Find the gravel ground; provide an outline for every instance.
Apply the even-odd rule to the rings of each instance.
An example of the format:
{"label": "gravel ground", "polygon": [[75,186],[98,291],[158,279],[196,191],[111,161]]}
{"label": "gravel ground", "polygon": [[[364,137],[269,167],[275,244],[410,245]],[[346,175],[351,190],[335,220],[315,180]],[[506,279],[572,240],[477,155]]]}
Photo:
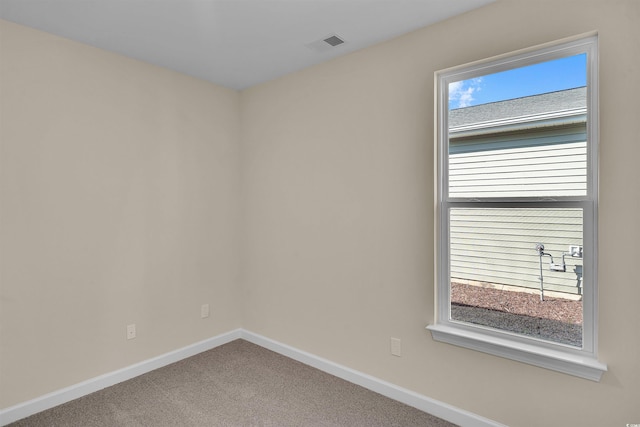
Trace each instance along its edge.
{"label": "gravel ground", "polygon": [[486,326],[565,344],[576,346],[582,346],[582,302],[565,299],[545,297],[545,301],[540,301],[539,294],[532,294],[521,292],[517,292],[452,283],[451,288],[451,313],[452,319]]}

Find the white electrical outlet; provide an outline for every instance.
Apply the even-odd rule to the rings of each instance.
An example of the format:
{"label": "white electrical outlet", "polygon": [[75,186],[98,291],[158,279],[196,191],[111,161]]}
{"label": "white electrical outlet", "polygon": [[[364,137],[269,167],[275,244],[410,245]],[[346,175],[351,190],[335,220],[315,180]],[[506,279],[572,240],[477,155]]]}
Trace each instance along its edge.
{"label": "white electrical outlet", "polygon": [[128,324],[126,328],[127,334],[127,338],[128,340],[136,338],[136,325],[134,324]]}
{"label": "white electrical outlet", "polygon": [[397,338],[391,338],[391,353],[392,355],[400,357],[401,355],[401,340]]}
{"label": "white electrical outlet", "polygon": [[210,313],[210,311],[209,304],[203,304],[201,307],[201,318],[205,318],[209,317]]}

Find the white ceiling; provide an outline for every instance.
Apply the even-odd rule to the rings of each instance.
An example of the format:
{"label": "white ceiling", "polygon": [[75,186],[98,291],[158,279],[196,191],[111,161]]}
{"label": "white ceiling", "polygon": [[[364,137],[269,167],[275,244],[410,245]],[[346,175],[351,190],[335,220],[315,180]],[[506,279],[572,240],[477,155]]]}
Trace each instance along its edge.
{"label": "white ceiling", "polygon": [[[168,68],[234,89],[242,89],[371,45],[384,41],[487,4],[495,0],[0,0],[0,18]],[[335,34],[347,42],[334,48],[314,49],[308,45],[323,46],[322,40]]]}

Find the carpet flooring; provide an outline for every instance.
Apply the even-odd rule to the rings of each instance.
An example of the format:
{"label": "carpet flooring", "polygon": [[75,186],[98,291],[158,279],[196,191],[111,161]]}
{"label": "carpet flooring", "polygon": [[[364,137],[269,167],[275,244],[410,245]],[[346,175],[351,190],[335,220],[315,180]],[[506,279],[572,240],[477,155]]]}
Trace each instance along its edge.
{"label": "carpet flooring", "polygon": [[237,340],[216,348],[15,422],[11,427],[68,426],[88,427],[97,426],[131,427],[196,426],[348,426],[352,427],[409,426],[450,427],[454,425],[436,417],[243,340]]}

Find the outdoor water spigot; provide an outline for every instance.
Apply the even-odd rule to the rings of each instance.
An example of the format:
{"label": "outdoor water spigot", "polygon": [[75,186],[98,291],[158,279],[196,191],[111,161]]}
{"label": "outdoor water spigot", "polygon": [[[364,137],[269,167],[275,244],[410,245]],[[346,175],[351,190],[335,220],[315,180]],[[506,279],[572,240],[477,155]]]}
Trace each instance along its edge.
{"label": "outdoor water spigot", "polygon": [[544,245],[540,243],[537,243],[535,248],[538,253],[540,256],[544,255]]}

